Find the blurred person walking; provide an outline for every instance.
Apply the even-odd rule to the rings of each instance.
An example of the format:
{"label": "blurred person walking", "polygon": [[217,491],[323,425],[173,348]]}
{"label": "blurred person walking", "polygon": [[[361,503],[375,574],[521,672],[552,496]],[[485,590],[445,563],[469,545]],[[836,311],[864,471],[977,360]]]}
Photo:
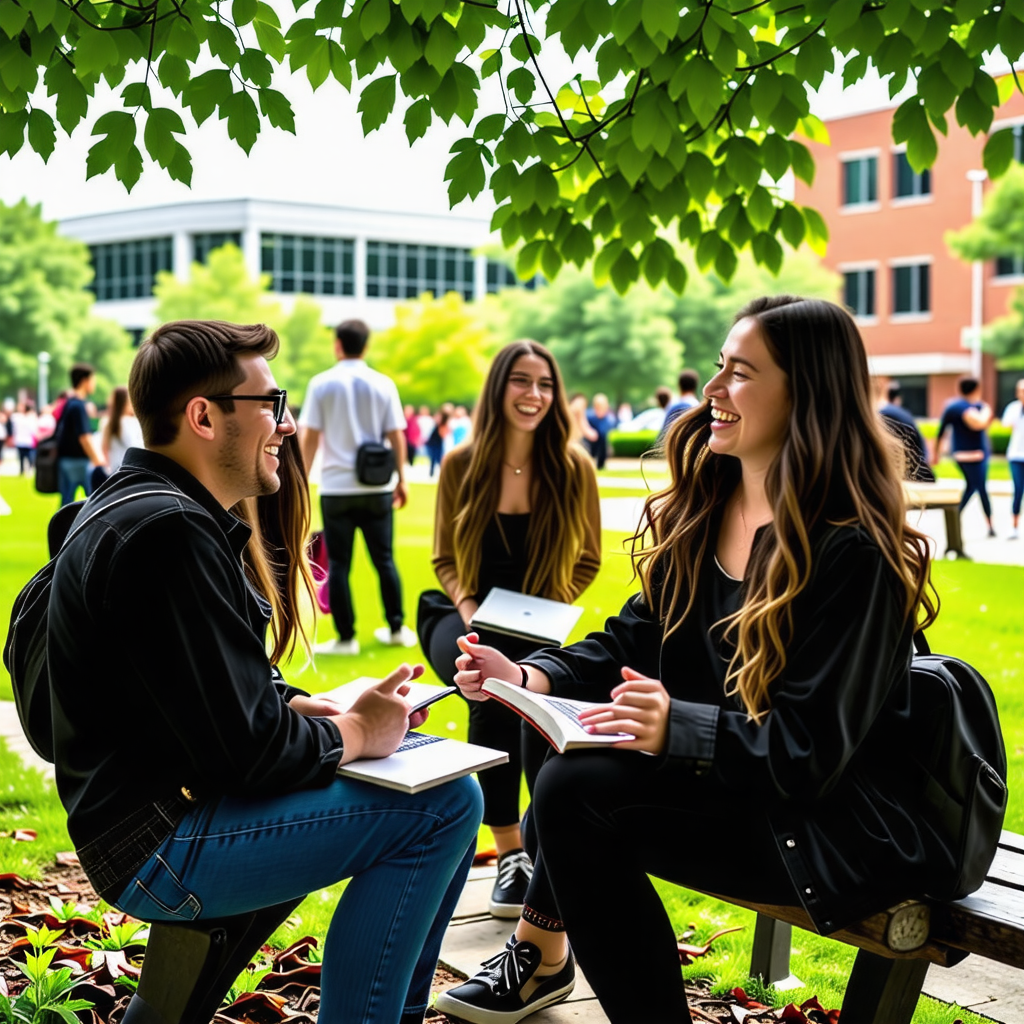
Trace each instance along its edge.
{"label": "blurred person walking", "polygon": [[[316,645],[317,654],[356,655],[360,649],[355,634],[355,614],[349,582],[356,530],[361,531],[378,577],[387,626],[373,631],[381,643],[408,647],[416,644],[415,634],[404,625],[401,583],[393,555],[393,511],[406,505],[405,460],[405,419],[396,385],[391,379],[367,366],[365,356],[371,330],[362,320],[348,320],[336,328],[336,366],[311,378],[298,423],[304,465],[309,468],[323,439],[320,496],[328,558],[328,589],[331,612],[339,638]],[[382,473],[371,472],[368,464],[379,459]],[[391,449],[390,459],[384,449],[385,438]]]}
{"label": "blurred person walking", "polygon": [[901,388],[898,382],[891,382],[886,390],[887,402],[880,407],[879,412],[887,429],[900,440],[904,450],[905,460],[904,469],[905,479],[920,482],[935,482],[935,476],[928,463],[927,446],[912,414],[902,406]]}
{"label": "blurred person walking", "polygon": [[608,435],[615,427],[617,423],[616,417],[611,410],[607,396],[602,393],[598,393],[593,396],[591,408],[587,414],[587,421],[592,430],[597,434],[597,438],[589,441],[590,451],[595,461],[598,470],[603,469],[607,459],[608,449]]}
{"label": "blurred person walking", "polygon": [[981,387],[977,378],[966,376],[958,381],[959,397],[947,403],[940,422],[936,439],[936,464],[940,456],[946,430],[951,430],[951,453],[967,483],[959,505],[961,513],[973,494],[978,493],[988,526],[988,537],[995,537],[990,499],[987,490],[987,475],[990,446],[986,431],[993,418],[992,408],[981,400]]}
{"label": "blurred person walking", "polygon": [[19,456],[19,474],[31,473],[34,463],[35,449],[39,427],[39,420],[33,401],[25,400],[18,404],[14,412],[10,413],[10,420],[13,442]]}
{"label": "blurred person walking", "polygon": [[115,472],[121,465],[128,448],[134,447],[139,448],[144,447],[141,425],[135,415],[126,386],[117,386],[111,396],[107,417],[101,429],[101,449],[110,473]]}
{"label": "blurred person walking", "polygon": [[55,435],[58,443],[58,483],[62,507],[73,502],[80,486],[87,497],[92,493],[91,468],[103,465],[103,460],[94,443],[86,402],[95,389],[95,370],[90,364],[76,363],[71,367],[70,374],[72,389],[56,417]]}
{"label": "blurred person walking", "polygon": [[1024,499],[1024,378],[1017,381],[1015,390],[1016,398],[1007,405],[1002,417],[1002,424],[1012,430],[1006,453],[1013,483],[1012,516],[1012,530],[1008,539],[1015,540],[1019,538],[1019,521],[1022,503]]}

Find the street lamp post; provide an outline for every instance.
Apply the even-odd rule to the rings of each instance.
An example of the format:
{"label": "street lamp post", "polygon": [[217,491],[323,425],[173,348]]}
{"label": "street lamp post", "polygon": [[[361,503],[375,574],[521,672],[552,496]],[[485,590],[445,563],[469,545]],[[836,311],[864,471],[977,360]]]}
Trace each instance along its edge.
{"label": "street lamp post", "polygon": [[[983,261],[975,260],[972,264],[971,336],[971,363],[972,375],[980,381],[982,373],[982,349],[981,344],[983,325]],[[987,178],[987,172],[983,170],[969,170],[966,175],[972,186],[972,219],[977,219],[982,212],[983,194],[983,184]]]}
{"label": "street lamp post", "polygon": [[50,357],[49,352],[42,351],[37,354],[38,368],[37,406],[40,411],[48,404],[48,381]]}

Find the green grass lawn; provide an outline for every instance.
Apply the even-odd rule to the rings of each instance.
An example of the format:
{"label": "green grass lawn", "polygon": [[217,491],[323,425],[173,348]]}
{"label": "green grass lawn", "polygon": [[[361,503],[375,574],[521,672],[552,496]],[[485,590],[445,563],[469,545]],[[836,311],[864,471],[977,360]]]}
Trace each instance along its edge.
{"label": "green grass lawn", "polygon": [[[1024,653],[1020,640],[1024,609],[1024,568],[937,561],[932,572],[943,604],[939,620],[930,632],[932,648],[959,656],[973,663],[991,683],[1001,712],[1009,765],[1010,802],[1006,826],[1024,832]],[[40,835],[35,843],[16,843],[0,837],[0,870],[35,874],[57,851],[70,848],[63,813],[51,787],[35,773],[25,771],[13,756],[0,750],[0,809],[6,828],[38,828]],[[376,577],[361,545],[352,571],[358,635],[363,651],[357,658],[321,657],[314,666],[297,661],[283,668],[287,679],[312,692],[327,690],[359,675],[381,676],[402,661],[421,657],[420,652],[383,647],[373,640],[373,629],[384,623]],[[735,923],[745,929],[717,940],[712,954],[685,969],[687,974],[712,975],[720,989],[745,983],[753,932],[753,914],[665,883],[657,883],[678,933],[694,925],[698,940]],[[45,560],[45,527],[56,506],[56,497],[35,495],[28,480],[0,477],[0,491],[14,513],[0,520],[0,616],[7,623],[16,593]],[[408,623],[413,624],[418,593],[437,585],[430,566],[434,487],[412,484],[409,506],[396,515],[396,555],[403,582]],[[850,947],[795,929],[792,969],[807,985],[781,1000],[798,1002],[815,993],[826,1007],[839,1006],[854,954]],[[630,564],[623,549],[624,534],[604,531],[604,566],[584,598],[587,607],[573,638],[600,626],[605,616],[616,611],[633,589]],[[766,842],[764,836],[744,835],[727,808],[694,808],[693,843]],[[305,933],[323,936],[342,885],[310,895],[278,938],[282,943]],[[454,697],[435,708],[427,727],[441,735],[465,736],[466,707]],[[924,998],[914,1019],[919,1024],[948,1024],[959,1016],[968,1022],[979,1018]],[[319,640],[333,636],[331,621],[321,619],[316,630]],[[10,679],[0,672],[0,698],[11,699]],[[626,492],[608,489],[605,495],[622,497]],[[490,842],[484,829],[480,843]]]}

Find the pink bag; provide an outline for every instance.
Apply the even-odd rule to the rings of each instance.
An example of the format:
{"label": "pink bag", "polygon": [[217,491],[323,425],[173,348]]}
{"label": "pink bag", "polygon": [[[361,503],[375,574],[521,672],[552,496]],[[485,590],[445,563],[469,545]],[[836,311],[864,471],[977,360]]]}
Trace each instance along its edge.
{"label": "pink bag", "polygon": [[330,613],[328,578],[328,554],[323,531],[314,531],[310,539],[308,550],[314,581],[318,584],[316,594],[317,605],[322,613],[326,614]]}

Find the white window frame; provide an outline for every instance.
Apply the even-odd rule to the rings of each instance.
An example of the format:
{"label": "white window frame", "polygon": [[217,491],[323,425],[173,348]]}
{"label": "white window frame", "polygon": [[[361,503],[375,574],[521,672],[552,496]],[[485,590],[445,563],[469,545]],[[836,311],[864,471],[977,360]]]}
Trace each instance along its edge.
{"label": "white window frame", "polygon": [[[845,151],[838,155],[841,175],[840,187],[841,191],[839,210],[841,214],[853,214],[874,212],[881,209],[881,203],[878,197],[880,193],[879,166],[879,160],[882,150],[877,147],[859,150]],[[865,160],[875,158],[875,183],[876,199],[850,203],[846,201],[845,192],[846,164]]]}
{"label": "white window frame", "polygon": [[[930,173],[930,191],[919,195],[898,196],[894,194],[898,183],[898,175],[896,171],[896,156],[901,153],[906,153],[906,144],[899,144],[891,147],[893,179],[892,184],[892,190],[893,194],[890,199],[890,205],[895,208],[925,205],[934,202],[934,182]],[[934,169],[929,168],[929,173]]]}
{"label": "white window frame", "polygon": [[889,323],[922,323],[931,321],[933,317],[934,297],[935,288],[933,275],[929,272],[929,300],[930,308],[926,311],[918,311],[896,312],[894,308],[897,294],[894,270],[899,268],[926,265],[931,268],[934,263],[933,257],[929,254],[893,258],[887,261],[889,272],[891,293]]}

